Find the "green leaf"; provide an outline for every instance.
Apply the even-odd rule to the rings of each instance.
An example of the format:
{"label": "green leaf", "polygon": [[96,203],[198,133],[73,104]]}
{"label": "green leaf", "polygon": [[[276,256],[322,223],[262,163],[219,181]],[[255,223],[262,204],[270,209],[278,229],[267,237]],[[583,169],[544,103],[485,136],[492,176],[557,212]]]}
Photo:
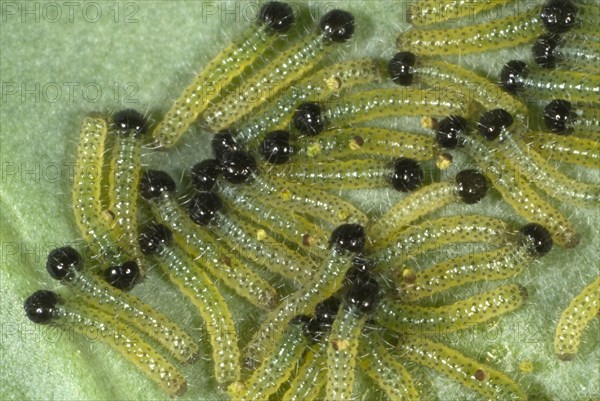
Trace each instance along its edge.
{"label": "green leaf", "polygon": [[[72,216],[70,194],[77,137],[81,119],[91,111],[112,112],[126,106],[161,114],[209,59],[251,23],[257,4],[244,2],[140,1],[135,2],[3,2],[0,24],[2,100],[0,111],[1,131],[1,171],[0,204],[1,222],[0,317],[1,327],[0,388],[5,399],[160,399],[166,396],[120,355],[94,339],[31,324],[24,316],[22,301],[33,291],[43,288],[64,291],[47,276],[44,267],[46,254],[54,247],[80,241]],[[583,243],[572,251],[557,249],[515,280],[529,288],[530,300],[525,308],[492,324],[443,339],[472,357],[482,358],[517,379],[535,399],[583,399],[600,397],[600,359],[598,318],[587,329],[582,347],[574,362],[559,362],[552,353],[552,337],[557,319],[569,300],[598,274],[600,217],[596,208],[585,210],[560,204],[581,231]],[[363,56],[392,57],[397,33],[405,27],[405,2],[348,2],[309,3],[311,14],[318,17],[336,5],[354,11],[358,23],[357,36],[346,52]],[[200,339],[205,353],[199,362],[183,369],[190,382],[185,398],[208,400],[225,399],[210,379],[210,355],[200,319],[182,297],[156,275],[152,275],[135,293],[162,309]],[[180,173],[207,152],[207,136],[194,133],[174,151],[148,157],[145,162]],[[429,397],[448,400],[475,397],[458,386],[429,372],[419,377]],[[512,57],[505,51],[465,59],[471,65],[498,72],[500,63]],[[494,200],[486,200],[477,210],[520,221],[511,211]],[[519,362],[532,361],[533,373],[520,372]],[[241,308],[237,317],[251,318],[255,312]],[[522,58],[529,57],[526,48],[515,52]],[[587,179],[598,179],[598,174],[588,174]],[[306,4],[300,3],[297,8],[306,10]],[[375,391],[365,384],[369,395]]]}

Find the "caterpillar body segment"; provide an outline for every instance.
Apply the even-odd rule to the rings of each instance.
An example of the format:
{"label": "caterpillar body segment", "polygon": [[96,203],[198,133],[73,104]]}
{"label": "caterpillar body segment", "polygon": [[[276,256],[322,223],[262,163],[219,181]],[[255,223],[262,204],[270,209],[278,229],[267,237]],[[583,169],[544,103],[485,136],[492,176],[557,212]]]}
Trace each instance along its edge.
{"label": "caterpillar body segment", "polygon": [[273,351],[252,374],[248,380],[244,383],[244,390],[239,394],[232,394],[232,400],[244,401],[265,400],[271,395],[277,391],[280,386],[288,380],[296,366],[296,361],[300,359],[305,350],[307,340],[304,334],[304,324],[291,322],[275,343]]}
{"label": "caterpillar body segment", "polygon": [[544,200],[536,193],[506,158],[502,152],[493,152],[488,145],[474,135],[463,138],[465,148],[485,173],[506,202],[512,206],[516,212],[528,221],[540,224],[547,228],[551,233],[554,241],[561,246],[571,248],[578,244],[579,236],[573,225],[565,216]]}
{"label": "caterpillar body segment", "polygon": [[215,278],[222,281],[225,285],[231,288],[239,295],[245,298],[253,304],[261,308],[269,308],[276,299],[276,291],[235,254],[222,246],[207,232],[199,228],[185,216],[181,209],[167,193],[152,202],[152,211],[156,218],[172,230],[175,243],[195,260],[198,265],[206,269]]}
{"label": "caterpillar body segment", "polygon": [[573,109],[573,113],[575,116],[574,121],[569,124],[572,128],[574,134],[579,136],[598,141],[600,130],[600,109],[593,104],[589,104],[575,103]]}
{"label": "caterpillar body segment", "polygon": [[102,204],[102,175],[106,142],[108,134],[108,123],[105,117],[98,115],[91,115],[84,118],[80,132],[72,191],[72,201],[75,220],[81,234],[88,244],[110,263],[121,264],[121,251],[115,246],[108,229],[110,225],[104,217],[104,208]]}
{"label": "caterpillar body segment", "polygon": [[576,71],[554,70],[549,70],[536,68],[529,66],[524,74],[515,78],[515,85],[518,85],[517,93],[520,97],[538,100],[543,99],[552,99],[566,97],[572,102],[592,103],[599,103],[600,91],[600,76],[596,74],[592,74]]}
{"label": "caterpillar body segment", "polygon": [[556,65],[563,69],[589,73],[593,74],[598,72],[598,66],[600,62],[600,43],[595,41],[587,40],[578,40],[577,36],[569,35],[565,35],[564,40],[560,40],[555,51]]}
{"label": "caterpillar body segment", "polygon": [[420,161],[433,160],[439,150],[433,139],[426,136],[382,128],[361,127],[359,128],[347,128],[324,132],[316,137],[307,137],[299,138],[295,144],[298,148],[294,157],[300,161],[323,162],[330,160],[338,160],[364,158],[375,158],[390,159],[400,157],[406,157]]}
{"label": "caterpillar body segment", "polygon": [[561,360],[570,360],[577,354],[580,344],[582,335],[585,328],[592,319],[597,316],[600,311],[600,276],[587,286],[577,295],[573,298],[567,308],[562,313],[556,328],[554,339],[554,352]]}
{"label": "caterpillar body segment", "polygon": [[248,122],[238,129],[238,138],[243,142],[254,144],[261,135],[267,132],[280,129],[287,129],[298,104],[305,101],[326,102],[334,96],[347,91],[356,86],[378,82],[382,79],[378,61],[371,59],[357,59],[338,63],[315,72],[312,76],[306,78],[291,86],[287,92],[278,96],[273,104],[264,105],[256,112],[254,117],[250,117]]}
{"label": "caterpillar body segment", "polygon": [[332,326],[331,331],[327,340],[328,343],[326,365],[326,374],[325,399],[338,400],[348,400],[352,398],[355,372],[354,372],[358,354],[358,346],[360,335],[367,318],[367,316],[363,314],[355,307],[343,303]]}
{"label": "caterpillar body segment", "polygon": [[486,399],[519,400],[526,400],[527,396],[517,383],[501,372],[491,367],[463,355],[457,351],[443,345],[416,335],[407,335],[400,340],[397,345],[397,352],[404,358],[434,370],[448,377],[479,394]]}
{"label": "caterpillar body segment", "polygon": [[26,314],[31,321],[40,324],[46,324],[89,337],[90,333],[94,333],[94,340],[101,342],[111,347],[134,365],[151,380],[161,387],[164,392],[171,396],[182,395],[187,389],[187,383],[182,373],[151,346],[128,325],[118,321],[115,317],[94,307],[73,299],[65,299],[50,291],[41,290],[35,292],[25,300],[24,307]]}
{"label": "caterpillar body segment", "polygon": [[71,328],[83,335],[89,334],[90,327],[94,327],[99,335],[97,339],[114,348],[160,386],[169,395],[182,395],[187,389],[187,383],[181,372],[158,353],[144,340],[132,331],[117,322],[109,315],[86,306],[67,303],[61,313],[59,319],[67,323],[67,328]]}
{"label": "caterpillar body segment", "polygon": [[[500,219],[479,215],[456,216],[444,217],[409,227],[400,233],[396,238],[392,238],[387,241],[381,241],[374,244],[374,252],[373,257],[377,262],[377,267],[383,269],[395,265],[400,265],[412,257],[440,247],[453,244],[470,243],[503,244],[507,239],[508,233],[506,222]],[[377,225],[373,225],[372,231],[377,231]]]}
{"label": "caterpillar body segment", "polygon": [[511,284],[501,286],[493,290],[474,295],[469,298],[447,305],[437,307],[410,305],[388,299],[381,302],[379,307],[374,314],[374,318],[381,325],[399,333],[422,334],[436,334],[461,330],[497,317],[503,314],[514,310],[521,306],[527,297],[526,289],[518,285]]}
{"label": "caterpillar body segment", "polygon": [[415,273],[409,280],[398,279],[400,283],[401,299],[405,302],[412,302],[455,287],[480,281],[503,280],[519,274],[533,259],[527,246],[512,244],[494,250],[476,253],[471,253],[447,260]]}
{"label": "caterpillar body segment", "polygon": [[504,6],[513,2],[513,0],[503,0],[481,1],[474,2],[462,0],[447,0],[443,1],[435,0],[421,0],[410,5],[407,17],[408,22],[415,26],[426,26],[467,17],[472,18],[477,15],[486,11],[491,12],[493,9]]}
{"label": "caterpillar body segment", "polygon": [[358,363],[360,367],[385,393],[391,401],[418,401],[420,398],[411,376],[407,369],[399,362],[398,357],[394,355],[393,351],[388,349],[379,335],[375,333],[371,333],[366,340],[366,344],[362,342],[359,346],[360,355]]}
{"label": "caterpillar body segment", "polygon": [[417,82],[434,89],[461,93],[465,99],[479,103],[485,109],[494,109],[500,107],[507,111],[522,123],[526,123],[529,112],[525,103],[505,92],[495,83],[477,73],[466,69],[458,65],[432,58],[423,58],[423,60],[418,59],[413,72]]}
{"label": "caterpillar body segment", "polygon": [[108,132],[108,123],[104,117],[97,115],[84,117],[80,132],[72,191],[73,209],[76,223],[84,239],[90,243],[95,241],[95,237],[104,229],[102,214],[103,210],[101,202],[102,196],[101,184],[102,170],[105,148],[105,143]]}
{"label": "caterpillar body segment", "polygon": [[525,138],[526,144],[544,158],[547,159],[594,169],[600,169],[600,142],[591,139],[574,136],[569,136],[559,135],[547,132],[530,131]]}
{"label": "caterpillar body segment", "polygon": [[240,355],[237,343],[236,329],[228,306],[213,282],[202,270],[195,268],[193,260],[179,250],[164,246],[159,255],[162,266],[169,278],[179,289],[196,307],[205,323],[212,349],[212,358],[214,365],[215,377],[218,384],[225,388],[230,384],[238,382],[240,378]]}
{"label": "caterpillar body segment", "polygon": [[540,18],[541,6],[536,6],[524,12],[517,13],[513,15],[478,24],[468,25],[459,28],[439,29],[411,29],[400,34],[397,41],[397,49],[405,51],[410,51],[416,54],[432,56],[478,53],[517,46],[530,43],[537,37],[545,32],[544,27]]}

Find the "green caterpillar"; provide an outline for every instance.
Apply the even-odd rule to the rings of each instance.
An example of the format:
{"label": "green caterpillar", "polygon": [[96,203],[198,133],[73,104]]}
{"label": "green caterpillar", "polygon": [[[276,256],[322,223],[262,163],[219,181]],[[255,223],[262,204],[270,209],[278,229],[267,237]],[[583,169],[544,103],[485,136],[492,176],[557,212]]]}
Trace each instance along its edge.
{"label": "green caterpillar", "polygon": [[557,325],[554,340],[554,351],[559,358],[563,360],[570,360],[577,354],[581,340],[580,339],[585,328],[592,319],[597,316],[600,310],[600,277],[598,277],[577,295],[572,300],[568,306],[563,312]]}
{"label": "green caterpillar", "polygon": [[600,142],[590,139],[573,136],[566,136],[545,132],[528,131],[525,141],[529,145],[544,158],[584,167],[597,169],[600,165]]}
{"label": "green caterpillar", "polygon": [[187,131],[190,126],[210,105],[230,83],[270,49],[279,37],[276,33],[285,33],[294,22],[294,16],[291,8],[287,4],[271,2],[263,6],[258,14],[257,26],[250,28],[243,34],[240,41],[231,44],[220,52],[214,58],[183,92],[153,131],[152,136],[157,146],[166,148],[174,146],[182,135]]}
{"label": "green caterpillar", "polygon": [[395,348],[404,358],[429,368],[433,369],[481,395],[487,399],[518,400],[524,400],[528,398],[519,385],[502,373],[495,369],[473,359],[466,357],[457,351],[422,337],[410,335],[402,337]]}
{"label": "green caterpillar", "polygon": [[181,395],[187,390],[187,383],[181,372],[174,366],[160,355],[156,350],[136,333],[121,324],[111,315],[93,307],[74,300],[61,298],[56,293],[41,290],[34,293],[25,301],[25,310],[29,318],[36,323],[49,324],[67,330],[73,330],[83,336],[88,336],[91,332],[98,334],[93,338],[104,343],[117,351],[162,388],[170,396]]}
{"label": "green caterpillar", "polygon": [[467,327],[484,322],[519,308],[527,298],[526,289],[518,285],[511,284],[501,286],[493,290],[479,293],[468,298],[448,305],[437,307],[410,305],[388,299],[384,299],[374,314],[374,319],[381,325],[399,333],[422,334],[438,334],[461,330]]}

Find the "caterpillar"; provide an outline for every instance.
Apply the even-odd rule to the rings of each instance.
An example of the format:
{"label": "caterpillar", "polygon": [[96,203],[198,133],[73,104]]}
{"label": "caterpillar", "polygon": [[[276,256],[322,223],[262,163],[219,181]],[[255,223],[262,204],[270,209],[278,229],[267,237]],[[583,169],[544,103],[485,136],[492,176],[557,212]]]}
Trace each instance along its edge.
{"label": "caterpillar", "polygon": [[75,292],[79,300],[94,306],[105,313],[113,316],[124,324],[131,325],[145,335],[159,343],[181,362],[194,362],[199,356],[198,347],[189,334],[185,333],[177,324],[136,297],[116,288],[112,287],[93,274],[87,274],[82,270],[83,260],[79,252],[68,245],[51,251],[48,256],[46,268],[52,278],[59,280]]}
{"label": "caterpillar", "polygon": [[292,8],[287,4],[279,2],[269,2],[262,6],[258,14],[257,25],[243,34],[240,41],[232,44],[218,54],[184,91],[154,130],[152,135],[158,147],[172,147],[198,117],[209,107],[211,102],[238,76],[274,44],[280,35],[285,33],[293,24],[295,19]]}
{"label": "caterpillar", "polygon": [[108,182],[108,196],[109,202],[108,209],[114,216],[114,222],[111,228],[112,234],[117,237],[117,243],[131,257],[136,261],[142,275],[145,274],[146,266],[138,242],[137,215],[137,199],[139,190],[140,172],[138,167],[141,162],[141,138],[146,132],[146,122],[143,116],[133,109],[127,109],[117,113],[114,117],[115,132],[116,138],[110,163]]}
{"label": "caterpillar", "polygon": [[322,17],[319,23],[319,32],[308,36],[296,45],[278,55],[265,67],[248,78],[251,83],[245,86],[241,93],[235,93],[225,96],[219,103],[215,103],[207,109],[204,119],[207,126],[211,131],[216,132],[229,128],[235,121],[239,120],[290,84],[310,71],[331,48],[331,44],[342,43],[350,40],[354,32],[354,18],[352,14],[343,10],[336,9],[329,12]]}
{"label": "caterpillar", "polygon": [[213,350],[212,354],[214,362],[215,377],[218,384],[225,388],[229,386],[235,386],[240,379],[240,365],[236,331],[230,311],[225,301],[210,278],[201,269],[194,269],[195,264],[193,260],[182,252],[171,247],[172,233],[165,225],[151,224],[140,235],[140,244],[145,255],[156,254],[160,259],[162,267],[166,270],[170,280],[195,304],[205,322]]}
{"label": "caterpillar", "polygon": [[581,166],[589,168],[596,168],[600,162],[600,142],[589,139],[573,136],[564,136],[546,132],[529,131],[526,137],[527,144],[530,146],[542,156],[548,159]]}
{"label": "caterpillar", "polygon": [[93,307],[80,303],[75,300],[63,299],[53,292],[45,290],[40,290],[35,292],[26,299],[24,304],[25,312],[31,321],[41,324],[52,324],[66,329],[71,328],[76,332],[83,335],[89,332],[89,328],[94,328],[99,334],[98,339],[116,349],[125,358],[129,360],[163,388],[165,392],[171,395],[181,395],[187,390],[187,384],[182,373],[174,366],[157,353],[155,349],[137,334],[120,325],[112,316]]}
{"label": "caterpillar", "polygon": [[588,285],[578,294],[572,299],[568,306],[563,312],[557,325],[554,340],[554,351],[560,359],[567,360],[572,359],[577,353],[580,343],[580,339],[587,324],[592,319],[598,314],[600,299],[600,278],[596,278],[593,282]]}

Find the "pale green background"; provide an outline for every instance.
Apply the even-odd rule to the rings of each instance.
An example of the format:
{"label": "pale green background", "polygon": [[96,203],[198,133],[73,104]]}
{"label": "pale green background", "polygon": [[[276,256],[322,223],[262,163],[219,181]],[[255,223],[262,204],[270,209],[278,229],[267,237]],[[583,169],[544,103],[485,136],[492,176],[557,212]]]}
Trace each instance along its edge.
{"label": "pale green background", "polygon": [[[70,208],[70,176],[80,121],[89,111],[115,111],[125,106],[153,112],[165,110],[169,103],[213,55],[250,24],[242,17],[237,23],[232,15],[220,15],[223,7],[251,12],[247,2],[207,2],[191,1],[75,2],[72,19],[67,4],[57,3],[62,14],[58,19],[53,8],[45,3],[29,2],[26,7],[39,10],[33,15],[22,15],[23,2],[2,2],[0,77],[3,85],[1,109],[1,238],[0,397],[8,399],[164,399],[164,394],[118,354],[102,344],[31,324],[25,317],[21,306],[25,297],[38,288],[59,288],[47,275],[43,267],[48,249],[78,240]],[[580,353],[573,362],[559,362],[551,353],[551,340],[557,318],[572,296],[597,275],[599,217],[596,209],[583,210],[561,205],[583,234],[582,246],[570,251],[556,250],[513,281],[526,285],[531,295],[527,306],[507,317],[464,334],[443,340],[471,356],[487,360],[516,379],[531,393],[534,400],[580,400],[600,397],[600,359],[598,318],[588,327]],[[346,52],[363,55],[391,57],[399,30],[405,28],[403,5],[399,2],[336,2],[355,13],[358,25],[357,36]],[[155,274],[134,292],[166,311],[206,343],[201,321],[190,306]],[[187,138],[186,144],[167,154],[145,160],[179,174],[207,152],[196,144],[206,142],[204,138]],[[191,367],[183,368],[191,386],[185,398],[209,400],[222,399],[210,380],[211,363],[207,356]],[[425,369],[418,377],[431,399],[477,399],[475,395]],[[470,65],[484,65],[495,74],[501,65],[498,60],[509,60],[509,52],[502,51],[490,56],[469,58]],[[499,207],[497,199],[487,199],[477,208],[521,222],[505,207]],[[321,16],[334,2],[311,4],[314,15]],[[525,359],[533,362],[534,373],[519,373],[518,364]],[[125,103],[126,86],[137,89],[131,98],[138,103]],[[380,394],[364,387],[364,399],[378,398]],[[250,319],[254,311],[242,310],[237,316]],[[36,91],[21,98],[23,86]],[[96,9],[102,12],[98,22],[92,22]],[[103,90],[95,103],[94,86]],[[528,57],[528,50],[521,49],[518,57]],[[17,6],[17,16],[5,13]],[[215,5],[218,11],[216,16],[209,12]],[[17,84],[19,93],[8,92]]]}

